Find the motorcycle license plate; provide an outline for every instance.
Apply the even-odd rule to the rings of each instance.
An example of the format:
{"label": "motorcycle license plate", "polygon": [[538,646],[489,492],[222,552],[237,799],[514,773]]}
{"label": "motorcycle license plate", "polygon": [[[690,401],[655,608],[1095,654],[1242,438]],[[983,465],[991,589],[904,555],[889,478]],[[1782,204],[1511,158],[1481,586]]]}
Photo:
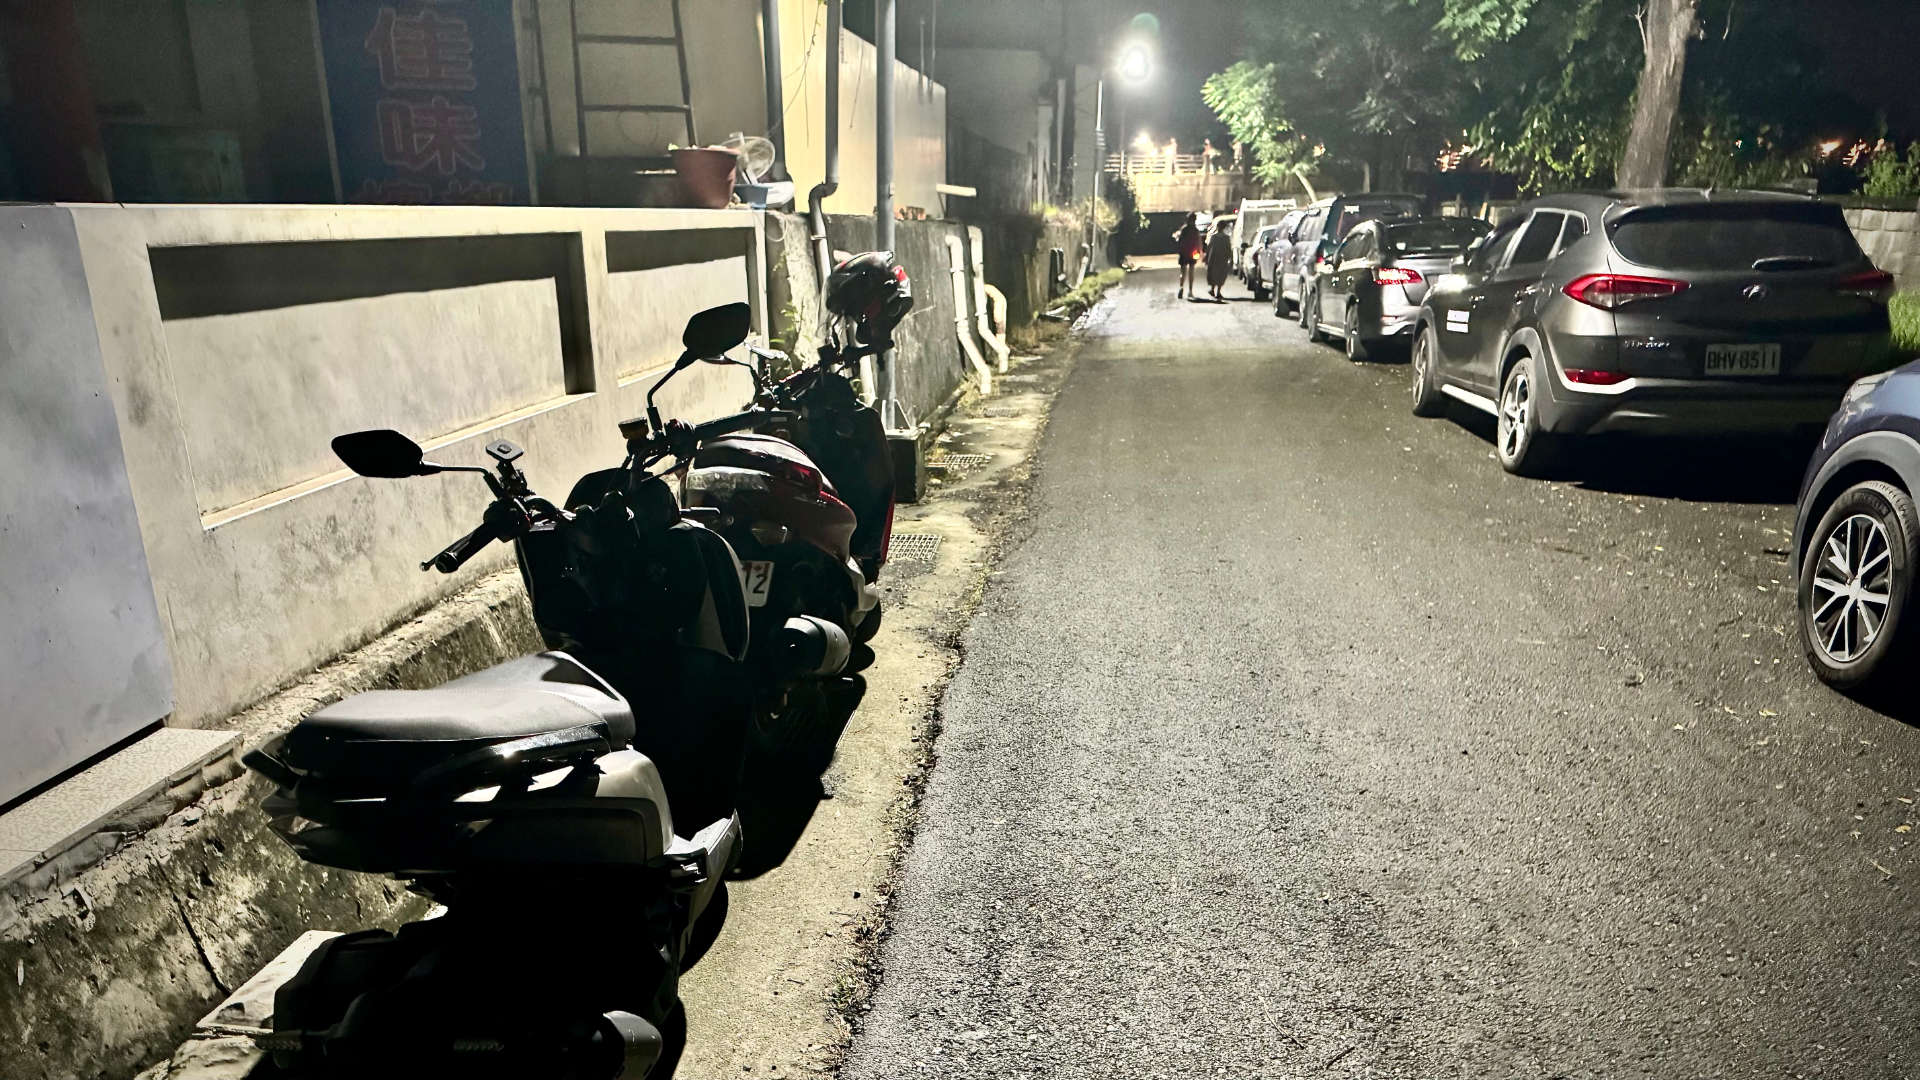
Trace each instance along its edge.
{"label": "motorcycle license plate", "polygon": [[741,563],[742,577],[742,584],[748,606],[753,607],[764,607],[768,602],[774,569],[774,564],[769,561],[746,561]]}

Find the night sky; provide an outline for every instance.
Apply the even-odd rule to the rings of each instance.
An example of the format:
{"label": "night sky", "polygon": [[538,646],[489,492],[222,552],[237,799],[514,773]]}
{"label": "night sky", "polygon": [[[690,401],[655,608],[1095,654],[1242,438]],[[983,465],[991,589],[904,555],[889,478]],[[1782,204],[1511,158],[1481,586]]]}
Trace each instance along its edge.
{"label": "night sky", "polygon": [[[1112,63],[1122,42],[1138,36],[1137,17],[1145,13],[1157,20],[1158,67],[1150,84],[1130,91],[1109,79],[1110,104],[1119,107],[1130,140],[1144,128],[1162,142],[1170,135],[1191,146],[1205,135],[1224,135],[1199,95],[1203,80],[1240,57],[1247,11],[1263,6],[1253,0],[896,0],[900,59],[916,66],[931,28],[940,45],[1027,48],[1071,55],[1083,63]],[[1736,0],[1735,15],[1746,5],[1789,5],[1805,12],[1794,21],[1829,55],[1836,89],[1885,114],[1893,135],[1901,141],[1920,137],[1920,92],[1912,75],[1915,51],[1920,49],[1920,0]],[[847,0],[847,26],[864,35],[871,31],[872,0]]]}

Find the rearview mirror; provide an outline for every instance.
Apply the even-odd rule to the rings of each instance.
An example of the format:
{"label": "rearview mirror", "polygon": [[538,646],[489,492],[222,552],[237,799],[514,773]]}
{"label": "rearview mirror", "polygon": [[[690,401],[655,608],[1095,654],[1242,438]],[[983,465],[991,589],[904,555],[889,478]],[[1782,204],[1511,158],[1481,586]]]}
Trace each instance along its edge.
{"label": "rearview mirror", "polygon": [[338,435],[331,442],[332,451],[352,471],[361,476],[379,478],[401,478],[430,474],[440,471],[438,467],[425,462],[423,449],[409,437],[390,429],[377,429]]}
{"label": "rearview mirror", "polygon": [[717,357],[745,341],[751,329],[751,313],[749,305],[742,301],[708,309],[690,317],[683,334],[683,345],[690,356],[701,359]]}
{"label": "rearview mirror", "polygon": [[1463,273],[1470,267],[1469,258],[1465,255],[1458,255],[1453,258],[1450,265],[1451,272],[1456,273]]}

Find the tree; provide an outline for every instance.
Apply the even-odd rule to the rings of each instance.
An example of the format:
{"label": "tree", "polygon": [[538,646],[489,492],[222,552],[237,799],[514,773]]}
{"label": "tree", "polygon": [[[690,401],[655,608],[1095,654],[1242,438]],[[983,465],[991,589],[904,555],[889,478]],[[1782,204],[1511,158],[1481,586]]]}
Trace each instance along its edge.
{"label": "tree", "polygon": [[1633,118],[1617,174],[1617,183],[1626,188],[1663,186],[1668,180],[1673,136],[1679,118],[1689,43],[1700,34],[1699,0],[1648,0],[1637,17],[1643,45],[1644,60],[1634,100]]}
{"label": "tree", "polygon": [[1313,165],[1312,147],[1306,138],[1293,130],[1282,114],[1274,65],[1241,61],[1205,80],[1201,95],[1235,140],[1243,144],[1254,158],[1253,177],[1272,188],[1281,190],[1297,180],[1312,201],[1316,194],[1307,174]]}
{"label": "tree", "polygon": [[1254,149],[1257,174],[1270,181],[1303,175],[1307,166],[1347,165],[1378,185],[1397,185],[1409,154],[1438,148],[1453,122],[1459,71],[1443,41],[1433,34],[1433,17],[1402,0],[1264,0],[1248,10],[1248,58],[1207,81],[1206,99],[1235,137]]}

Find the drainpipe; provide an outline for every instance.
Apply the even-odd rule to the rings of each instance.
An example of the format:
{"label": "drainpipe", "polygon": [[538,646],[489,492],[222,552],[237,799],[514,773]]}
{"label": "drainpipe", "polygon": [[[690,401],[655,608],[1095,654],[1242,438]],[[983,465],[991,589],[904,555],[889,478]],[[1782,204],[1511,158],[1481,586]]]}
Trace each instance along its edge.
{"label": "drainpipe", "polygon": [[827,32],[824,167],[824,180],[812,188],[809,194],[810,239],[813,243],[819,290],[824,295],[825,286],[832,269],[832,253],[828,241],[823,201],[837,191],[839,179],[840,91],[839,80],[843,15],[843,0],[827,0],[828,17]]}
{"label": "drainpipe", "polygon": [[956,336],[967,359],[977,374],[982,397],[992,393],[992,378],[991,371],[971,335],[968,323],[968,301],[966,279],[966,258],[963,252],[963,244],[959,236],[949,233],[944,238],[948,254],[951,285],[956,311],[954,324]]}
{"label": "drainpipe", "polygon": [[762,0],[761,7],[763,38],[764,77],[767,115],[767,137],[773,145],[774,161],[770,175],[774,179],[790,179],[786,166],[786,153],[784,133],[784,103],[779,14],[779,0]]}
{"label": "drainpipe", "polygon": [[894,76],[896,51],[895,0],[875,0],[876,91],[875,98],[876,180],[875,237],[877,250],[892,250],[894,246],[894,159],[895,137]]}
{"label": "drainpipe", "polygon": [[[895,0],[875,0],[876,91],[875,142],[876,180],[875,241],[877,250],[893,251],[895,246],[894,195],[893,187],[895,138],[894,75],[896,52]],[[874,357],[879,379],[878,401],[885,426],[890,433],[907,429],[896,395],[896,380],[889,354]]]}
{"label": "drainpipe", "polygon": [[[979,336],[995,354],[999,372],[1007,373],[1011,350],[1002,336],[996,333],[989,314],[989,294],[999,292],[986,283],[984,272],[984,254],[983,231],[979,226],[970,226],[968,230],[970,242],[970,268],[974,283],[974,308]],[[1004,314],[1004,296],[999,300]]]}

